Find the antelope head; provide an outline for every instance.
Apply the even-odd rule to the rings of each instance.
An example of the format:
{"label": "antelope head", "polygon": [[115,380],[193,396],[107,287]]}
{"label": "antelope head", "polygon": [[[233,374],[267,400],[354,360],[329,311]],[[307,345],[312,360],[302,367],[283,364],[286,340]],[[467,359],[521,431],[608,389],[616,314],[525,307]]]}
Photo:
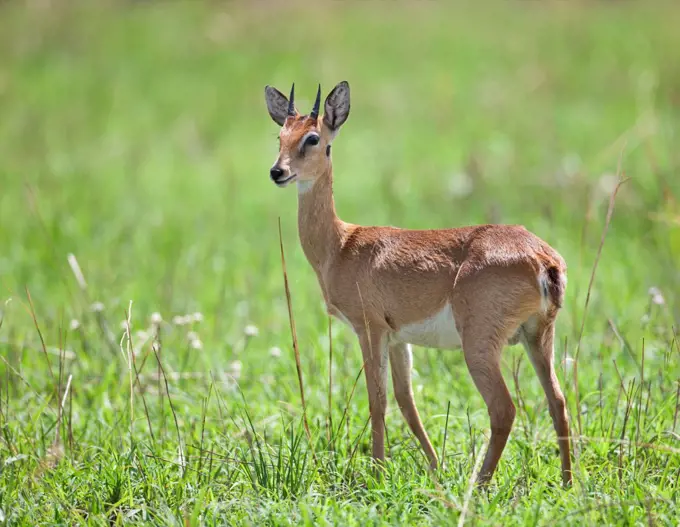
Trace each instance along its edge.
{"label": "antelope head", "polygon": [[284,187],[295,181],[311,183],[330,168],[331,144],[340,128],[348,118],[350,109],[350,93],[349,84],[343,80],[330,92],[325,100],[323,116],[319,116],[321,97],[321,87],[319,86],[312,111],[307,115],[300,114],[295,107],[294,92],[295,86],[293,84],[288,98],[277,89],[269,85],[265,87],[265,97],[269,114],[274,122],[281,126],[279,137],[279,155],[270,170],[270,177],[278,187]]}

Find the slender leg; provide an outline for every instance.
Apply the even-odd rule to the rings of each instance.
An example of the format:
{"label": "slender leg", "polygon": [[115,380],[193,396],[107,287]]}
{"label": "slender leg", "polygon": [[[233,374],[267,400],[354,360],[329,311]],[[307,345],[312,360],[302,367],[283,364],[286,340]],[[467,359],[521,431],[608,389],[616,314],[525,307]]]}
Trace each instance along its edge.
{"label": "slender leg", "polygon": [[412,358],[411,349],[409,345],[399,343],[390,345],[390,363],[395,397],[402,413],[409,427],[420,443],[429,461],[431,469],[436,469],[438,464],[437,456],[422,423],[415,403],[411,380]]}
{"label": "slender leg", "polygon": [[386,390],[387,386],[387,374],[388,362],[386,340],[385,333],[378,331],[361,333],[359,337],[364,361],[364,368],[369,400],[369,406],[371,417],[372,445],[372,452],[374,460],[383,463],[385,456],[384,436],[385,432],[385,416],[387,404]]}
{"label": "slender leg", "polygon": [[496,337],[486,337],[481,333],[468,330],[464,333],[463,344],[463,351],[468,368],[476,386],[485,401],[489,413],[491,429],[491,437],[480,473],[477,481],[480,485],[488,482],[492,477],[502,454],[514,422],[516,411],[512,399],[502,376],[500,368],[500,353],[502,349],[502,342]]}
{"label": "slender leg", "polygon": [[532,319],[523,325],[523,332],[522,341],[528,353],[529,357],[540,380],[548,401],[550,414],[552,418],[557,437],[560,452],[563,482],[566,487],[572,483],[572,474],[570,452],[569,427],[566,409],[566,403],[557,378],[554,367],[554,319],[540,322]]}

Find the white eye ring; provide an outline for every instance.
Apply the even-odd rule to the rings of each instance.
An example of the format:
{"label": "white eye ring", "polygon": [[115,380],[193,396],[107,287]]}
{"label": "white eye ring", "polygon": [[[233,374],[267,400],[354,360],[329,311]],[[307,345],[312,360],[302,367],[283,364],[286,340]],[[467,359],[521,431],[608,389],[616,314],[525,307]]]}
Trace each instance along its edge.
{"label": "white eye ring", "polygon": [[307,146],[315,146],[319,144],[320,140],[320,136],[314,132],[310,132],[304,136],[300,143],[300,150],[302,153]]}

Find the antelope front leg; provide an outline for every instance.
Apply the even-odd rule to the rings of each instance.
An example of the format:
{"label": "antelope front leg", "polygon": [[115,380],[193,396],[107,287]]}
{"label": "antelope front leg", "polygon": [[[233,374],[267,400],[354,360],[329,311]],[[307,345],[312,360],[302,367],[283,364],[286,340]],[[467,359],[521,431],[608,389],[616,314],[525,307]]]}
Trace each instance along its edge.
{"label": "antelope front leg", "polygon": [[364,369],[367,386],[371,421],[372,443],[372,457],[381,464],[385,457],[385,447],[384,443],[385,431],[385,417],[387,402],[386,392],[388,359],[387,355],[386,336],[384,332],[373,331],[364,333],[359,336],[364,363]]}
{"label": "antelope front leg", "polygon": [[424,428],[417,409],[412,388],[411,372],[412,368],[412,354],[409,344],[396,343],[389,346],[390,356],[390,361],[395,397],[403,416],[411,430],[418,440],[428,459],[430,469],[435,470],[438,464],[437,455]]}

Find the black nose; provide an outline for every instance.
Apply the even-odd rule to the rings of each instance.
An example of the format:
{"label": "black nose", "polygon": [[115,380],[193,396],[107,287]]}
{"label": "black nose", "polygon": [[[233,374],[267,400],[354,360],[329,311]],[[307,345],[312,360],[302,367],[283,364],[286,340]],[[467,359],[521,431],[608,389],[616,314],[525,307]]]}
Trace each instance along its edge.
{"label": "black nose", "polygon": [[270,169],[270,176],[273,181],[276,181],[282,178],[284,173],[283,169],[277,166],[275,166]]}

